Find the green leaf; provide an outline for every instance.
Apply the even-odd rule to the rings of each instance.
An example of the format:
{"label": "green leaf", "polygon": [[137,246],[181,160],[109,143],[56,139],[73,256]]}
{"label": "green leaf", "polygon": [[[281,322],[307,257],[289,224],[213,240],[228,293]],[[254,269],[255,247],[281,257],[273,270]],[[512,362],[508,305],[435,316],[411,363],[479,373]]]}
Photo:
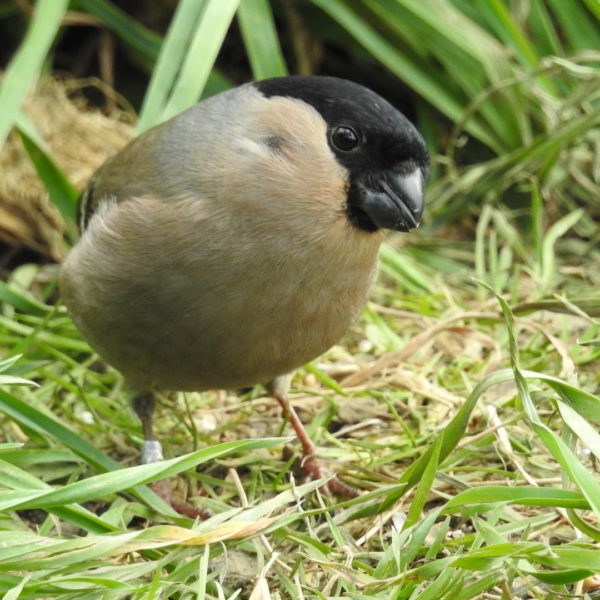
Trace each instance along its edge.
{"label": "green leaf", "polygon": [[[0,470],[2,474],[3,486],[11,489],[0,493],[6,497],[10,495],[15,499],[19,497],[33,497],[32,490],[49,491],[52,487],[28,472],[21,469],[3,459],[0,463]],[[102,533],[115,531],[119,529],[83,507],[74,504],[69,506],[58,506],[48,508],[49,512],[66,521],[90,533]],[[7,455],[2,453],[3,458]]]}
{"label": "green leaf", "polygon": [[53,312],[53,308],[42,303],[26,292],[18,289],[4,282],[0,281],[0,302],[5,302],[20,311],[27,314],[43,317]]}
{"label": "green leaf", "polygon": [[428,293],[433,293],[435,286],[431,278],[429,278],[418,263],[404,252],[395,249],[387,243],[383,243],[380,249],[380,260],[382,269],[386,274],[405,287],[415,293],[420,293],[424,291]]}
{"label": "green leaf", "polygon": [[24,39],[8,66],[4,75],[0,89],[0,149],[3,145],[20,112],[20,108],[27,94],[35,84],[41,70],[44,61],[57,34],[68,5],[68,0],[37,0],[31,21]]}
{"label": "green leaf", "polygon": [[136,128],[137,134],[142,132],[158,123],[160,114],[163,110],[180,68],[186,54],[192,34],[204,6],[204,2],[197,0],[182,0],[178,5],[161,48],[158,60],[152,72],[150,84],[146,93]]}
{"label": "green leaf", "polygon": [[184,61],[170,97],[161,116],[161,120],[166,120],[188,108],[198,101],[236,10],[240,0],[205,0],[205,7],[194,32],[189,49]]}
{"label": "green leaf", "polygon": [[452,565],[464,568],[476,570],[481,570],[488,569],[494,566],[499,562],[502,562],[511,557],[516,556],[524,557],[544,549],[542,544],[534,542],[526,542],[514,543],[504,542],[479,548],[466,553],[453,562]]}
{"label": "green leaf", "polygon": [[546,506],[572,508],[589,509],[589,504],[581,493],[577,491],[525,486],[512,487],[496,486],[482,486],[468,489],[463,491],[448,501],[444,510],[464,505],[509,502],[514,504],[534,506]]}
{"label": "green leaf", "polygon": [[556,222],[549,228],[544,237],[542,243],[541,267],[542,277],[540,295],[544,295],[549,289],[556,274],[554,247],[558,239],[563,236],[566,232],[578,222],[584,213],[584,209],[578,209],[563,217]]}
{"label": "green leaf", "polygon": [[19,132],[23,145],[33,164],[40,179],[48,192],[50,199],[62,215],[66,220],[75,221],[77,209],[77,204],[79,193],[75,186],[71,183],[65,173],[56,164],[48,153],[47,153],[26,134],[21,129]]}
{"label": "green leaf", "polygon": [[[0,491],[0,510],[12,510],[32,508],[46,508],[84,502],[118,492],[122,492],[143,484],[167,478],[215,458],[237,452],[243,452],[260,448],[271,448],[289,440],[289,438],[269,438],[254,440],[244,440],[219,444],[173,459],[111,471],[72,483],[55,490],[19,490],[21,497],[12,497],[8,493]],[[0,460],[0,474],[6,463]]]}
{"label": "green leaf", "polygon": [[[382,36],[345,3],[340,0],[310,0],[328,14],[354,37],[362,46],[391,71],[402,81],[414,89],[445,115],[454,121],[460,121],[465,115],[465,103],[453,96],[446,86],[441,85],[436,77],[430,77],[421,62],[412,61]],[[483,127],[474,120],[470,120],[465,127],[469,132],[491,147],[498,148],[496,141]]]}
{"label": "green leaf", "polygon": [[[0,390],[0,409],[21,426],[38,433],[55,439],[80,456],[89,464],[101,471],[113,471],[121,469],[121,465],[103,453],[94,446],[51,417],[12,395]],[[141,487],[134,491],[135,495],[157,511],[175,518],[180,517],[163,500],[147,488]]]}
{"label": "green leaf", "polygon": [[[524,409],[531,422],[532,426],[540,439],[562,468],[564,473],[578,486],[598,518],[600,518],[600,486],[594,476],[585,469],[573,452],[559,436],[542,423],[537,414],[528,388],[525,376],[520,370],[519,365],[518,346],[516,340],[514,318],[507,302],[500,295],[495,294],[506,320],[509,339],[510,358],[515,380]],[[485,286],[494,293],[489,286]]]}
{"label": "green leaf", "polygon": [[30,380],[15,376],[9,375],[0,374],[0,385],[6,385],[4,386],[15,385],[28,385],[38,387],[40,386],[38,384]]}
{"label": "green leaf", "polygon": [[286,76],[288,72],[281,50],[270,5],[268,0],[241,0],[237,15],[244,43],[253,72],[254,78],[258,80],[273,77]]}
{"label": "green leaf", "polygon": [[[553,12],[559,24],[563,35],[571,52],[580,52],[600,48],[599,10],[596,5],[595,12],[596,19],[590,18],[590,14],[582,2],[569,2],[567,3],[562,0],[547,0],[548,4]],[[593,3],[589,3],[590,7],[594,9]]]}
{"label": "green leaf", "polygon": [[406,529],[417,523],[430,493],[439,466],[440,454],[440,450],[443,440],[443,435],[436,439],[429,454],[428,462],[419,482],[412,502],[407,514],[405,523],[403,529]]}
{"label": "green leaf", "polygon": [[599,22],[600,20],[600,0],[583,0],[590,11],[596,18]]}
{"label": "green leaf", "polygon": [[347,396],[348,394],[339,384],[336,380],[331,377],[322,370],[317,367],[314,363],[309,363],[303,368],[308,372],[314,375],[320,383],[339,394],[343,396]]}
{"label": "green leaf", "polygon": [[595,571],[584,569],[576,569],[553,571],[545,571],[528,568],[523,566],[520,570],[535,577],[539,580],[550,585],[567,585],[575,583],[596,574]]}

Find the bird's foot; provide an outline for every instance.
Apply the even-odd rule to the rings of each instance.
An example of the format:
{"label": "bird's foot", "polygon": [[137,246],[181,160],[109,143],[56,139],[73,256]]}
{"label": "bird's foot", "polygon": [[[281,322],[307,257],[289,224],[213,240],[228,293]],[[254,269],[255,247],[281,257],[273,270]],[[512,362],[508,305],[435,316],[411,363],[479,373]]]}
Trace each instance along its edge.
{"label": "bird's foot", "polygon": [[[175,499],[171,493],[171,487],[168,479],[163,479],[150,484],[151,489],[177,512],[182,515],[194,519],[199,519],[204,520],[213,515],[209,510],[195,507],[187,502]],[[142,445],[141,452],[141,460],[142,464],[149,464],[163,461],[163,454],[160,442],[156,440],[145,440]]]}
{"label": "bird's foot", "polygon": [[163,479],[150,484],[151,489],[176,511],[183,516],[195,519],[205,520],[213,516],[212,512],[209,510],[196,507],[187,502],[176,499],[172,496],[169,480]]}
{"label": "bird's foot", "polygon": [[301,466],[302,470],[306,475],[309,480],[314,480],[326,477],[331,477],[324,485],[320,487],[320,491],[328,496],[335,495],[342,496],[348,498],[356,498],[359,494],[358,490],[346,484],[335,475],[313,454],[304,456],[301,462]]}
{"label": "bird's foot", "polygon": [[[332,472],[324,466],[315,454],[316,448],[306,431],[296,412],[286,398],[285,393],[288,383],[287,376],[281,376],[267,384],[268,392],[279,402],[284,414],[288,417],[302,447],[303,456],[300,465],[303,472],[310,480],[314,480],[332,476]],[[359,496],[358,491],[344,483],[334,475],[330,480],[319,489],[327,495],[336,495],[352,498]]]}

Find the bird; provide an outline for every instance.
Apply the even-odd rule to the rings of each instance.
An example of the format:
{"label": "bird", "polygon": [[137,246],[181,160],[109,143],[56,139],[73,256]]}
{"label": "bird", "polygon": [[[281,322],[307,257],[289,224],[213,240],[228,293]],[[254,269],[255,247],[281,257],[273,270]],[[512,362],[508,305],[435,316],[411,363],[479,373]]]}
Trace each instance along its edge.
{"label": "bird", "polygon": [[[408,118],[377,93],[358,83],[330,76],[292,75],[242,84],[204,100],[137,137],[96,171],[79,199],[80,237],[62,264],[59,281],[62,298],[80,332],[96,352],[123,375],[132,390],[132,404],[143,426],[142,462],[162,460],[162,448],[153,431],[153,409],[158,391],[234,390],[263,384],[289,419],[302,446],[304,471],[314,479],[330,474],[316,457],[316,449],[287,398],[289,374],[335,345],[359,315],[376,274],[378,251],[387,231],[409,232],[419,225],[424,209],[424,187],[429,175],[429,155],[422,136]],[[353,496],[354,490],[333,476],[324,490]]]}

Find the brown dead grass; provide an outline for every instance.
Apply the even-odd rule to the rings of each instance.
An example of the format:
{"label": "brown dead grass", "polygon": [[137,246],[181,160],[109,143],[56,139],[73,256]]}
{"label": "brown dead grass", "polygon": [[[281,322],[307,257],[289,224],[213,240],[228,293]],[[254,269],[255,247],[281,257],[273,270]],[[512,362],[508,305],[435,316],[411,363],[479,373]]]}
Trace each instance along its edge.
{"label": "brown dead grass", "polygon": [[[81,90],[92,82],[87,81],[47,79],[40,83],[25,104],[24,111],[46,143],[46,150],[75,186],[81,188],[96,168],[125,144],[133,136],[132,120],[127,112],[120,110],[109,116],[89,106],[83,99]],[[65,228],[63,219],[49,199],[47,191],[40,180],[21,142],[20,136],[14,131],[0,153],[0,241],[12,246],[26,246],[54,260],[60,260],[64,253],[61,241]]]}

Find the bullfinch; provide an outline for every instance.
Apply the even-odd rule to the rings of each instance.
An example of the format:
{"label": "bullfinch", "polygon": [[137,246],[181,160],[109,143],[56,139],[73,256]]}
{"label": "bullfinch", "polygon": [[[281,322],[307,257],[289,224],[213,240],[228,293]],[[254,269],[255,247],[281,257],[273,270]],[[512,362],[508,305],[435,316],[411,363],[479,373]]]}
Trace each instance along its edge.
{"label": "bullfinch", "polygon": [[[145,438],[141,457],[146,463],[162,459],[162,450],[152,431],[152,412],[156,390],[235,389],[264,384],[289,418],[302,445],[305,470],[314,478],[328,473],[315,456],[315,448],[286,398],[288,373],[314,359],[338,341],[361,311],[376,271],[378,250],[387,230],[406,232],[418,226],[424,207],[424,185],[428,175],[428,154],[422,137],[408,119],[378,94],[352,81],[326,76],[289,76],[245,84],[212,97],[137,137],[95,172],[80,200],[80,238],[61,267],[60,284],[63,299],[77,327],[96,352],[122,373],[133,389],[133,406],[141,419]],[[327,486],[330,492],[352,493],[346,485],[334,477]]]}

